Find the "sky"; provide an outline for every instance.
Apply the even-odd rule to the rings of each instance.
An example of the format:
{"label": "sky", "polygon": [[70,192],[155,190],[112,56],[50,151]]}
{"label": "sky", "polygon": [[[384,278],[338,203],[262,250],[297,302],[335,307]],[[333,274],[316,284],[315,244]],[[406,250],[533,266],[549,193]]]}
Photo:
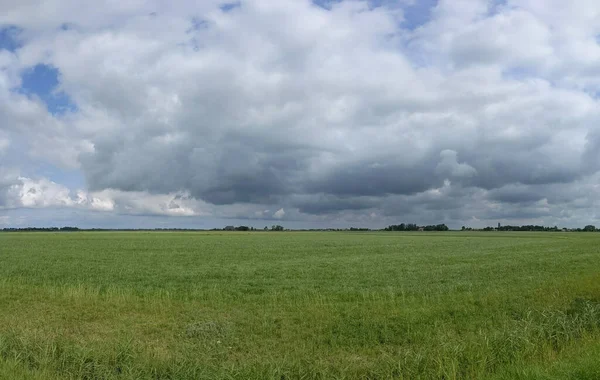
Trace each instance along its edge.
{"label": "sky", "polygon": [[359,227],[379,228],[403,222],[477,228],[501,223],[575,227],[600,223],[600,3],[596,0],[371,0],[248,0],[234,1],[208,0],[100,0],[86,3],[78,0],[0,0],[0,227],[63,226],[114,228],[209,228],[243,224],[260,228],[278,223],[288,228]]}

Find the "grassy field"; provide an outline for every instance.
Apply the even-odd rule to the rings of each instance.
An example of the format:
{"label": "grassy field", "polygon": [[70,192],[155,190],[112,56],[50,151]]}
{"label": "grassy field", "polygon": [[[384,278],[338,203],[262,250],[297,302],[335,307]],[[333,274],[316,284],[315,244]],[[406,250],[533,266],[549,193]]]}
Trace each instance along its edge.
{"label": "grassy field", "polygon": [[550,233],[189,233],[80,233],[0,233],[0,379],[471,379],[600,379],[600,264],[600,234]]}

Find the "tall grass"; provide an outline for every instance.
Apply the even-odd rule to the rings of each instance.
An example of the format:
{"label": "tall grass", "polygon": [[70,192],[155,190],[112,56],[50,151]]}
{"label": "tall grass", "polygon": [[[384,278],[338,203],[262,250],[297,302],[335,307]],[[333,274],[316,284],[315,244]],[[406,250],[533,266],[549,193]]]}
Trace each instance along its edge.
{"label": "tall grass", "polygon": [[501,379],[600,379],[600,368],[594,356],[600,352],[600,239],[593,234],[530,233],[363,233],[83,233],[0,234],[0,379]]}

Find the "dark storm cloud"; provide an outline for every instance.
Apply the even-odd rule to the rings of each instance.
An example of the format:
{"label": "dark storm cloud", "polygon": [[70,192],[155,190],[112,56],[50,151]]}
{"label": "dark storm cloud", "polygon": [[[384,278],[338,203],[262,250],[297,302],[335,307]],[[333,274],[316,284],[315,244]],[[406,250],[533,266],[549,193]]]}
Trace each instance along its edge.
{"label": "dark storm cloud", "polygon": [[[536,202],[548,196],[542,187],[557,184],[567,184],[581,177],[583,168],[564,163],[560,157],[550,157],[534,151],[497,151],[484,145],[464,153],[448,150],[422,155],[420,159],[402,163],[400,159],[390,155],[376,161],[368,156],[362,161],[319,166],[319,158],[322,152],[315,148],[307,149],[286,141],[283,147],[272,141],[272,136],[261,139],[259,134],[246,139],[242,135],[229,135],[230,141],[219,139],[212,141],[182,138],[165,143],[139,136],[137,141],[128,143],[118,140],[96,144],[94,153],[82,156],[83,166],[92,189],[111,188],[126,191],[145,191],[156,194],[183,191],[200,200],[216,205],[230,205],[242,203],[295,207],[302,213],[317,215],[382,208],[387,203],[384,214],[404,213],[413,209],[450,211],[472,202],[465,195],[478,188],[488,190],[487,199],[505,203]],[[426,193],[443,187],[446,180],[458,186],[450,186],[444,194]],[[391,203],[387,196],[402,196]]]}
{"label": "dark storm cloud", "polygon": [[425,162],[416,167],[406,167],[399,164],[381,164],[373,165],[368,161],[337,168],[331,172],[327,173],[324,178],[308,184],[307,190],[311,192],[322,192],[327,194],[343,196],[380,196],[388,194],[415,194],[441,185],[443,181],[434,174],[435,165],[431,162]]}
{"label": "dark storm cloud", "polygon": [[586,141],[585,150],[582,158],[584,167],[588,173],[594,173],[600,169],[600,126],[598,126],[593,130],[589,130]]}
{"label": "dark storm cloud", "polygon": [[489,196],[490,199],[496,201],[510,203],[527,203],[536,202],[544,198],[546,196],[538,190],[527,187],[520,186],[516,187],[509,186],[490,191]]}
{"label": "dark storm cloud", "polygon": [[314,195],[304,196],[300,199],[292,202],[293,206],[298,208],[299,212],[314,215],[324,215],[344,211],[359,211],[381,206],[381,199],[366,197],[345,197],[334,195],[327,195],[321,194],[319,195]]}
{"label": "dark storm cloud", "polygon": [[487,156],[481,155],[483,163],[475,163],[474,166],[478,172],[478,176],[473,178],[472,184],[489,190],[501,187],[508,184],[515,184],[538,185],[561,183],[569,183],[581,177],[583,173],[581,167],[564,167],[557,159],[529,153],[516,151],[518,152],[506,152],[500,157]]}
{"label": "dark storm cloud", "polygon": [[286,195],[296,191],[296,177],[306,166],[307,153],[300,147],[289,146],[283,147],[270,145],[256,141],[256,137],[243,141],[238,136],[235,140],[221,141],[207,141],[199,138],[195,141],[185,138],[165,143],[139,136],[137,141],[125,142],[117,140],[103,141],[95,146],[94,152],[82,155],[81,160],[91,189],[98,190],[109,188],[127,191],[146,191],[150,193],[164,193],[180,191],[186,191],[195,197],[216,205],[240,203],[270,203],[275,197]]}

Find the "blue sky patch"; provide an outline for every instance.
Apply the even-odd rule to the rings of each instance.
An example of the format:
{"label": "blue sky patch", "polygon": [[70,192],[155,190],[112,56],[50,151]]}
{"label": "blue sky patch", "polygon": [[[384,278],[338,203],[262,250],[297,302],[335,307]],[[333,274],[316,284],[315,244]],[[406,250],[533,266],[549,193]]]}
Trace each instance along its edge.
{"label": "blue sky patch", "polygon": [[0,50],[7,50],[13,52],[22,46],[19,40],[19,35],[22,31],[20,28],[13,26],[4,27],[0,26]]}
{"label": "blue sky patch", "polygon": [[191,28],[185,32],[189,33],[200,30],[205,29],[209,26],[209,24],[206,20],[199,18],[195,17],[191,19]]}
{"label": "blue sky patch", "polygon": [[86,187],[85,178],[79,169],[63,169],[49,163],[41,163],[43,164],[36,165],[34,171],[34,177],[44,177],[59,184],[63,185],[72,190],[83,189]]}
{"label": "blue sky patch", "polygon": [[77,107],[66,93],[57,90],[60,83],[59,78],[60,73],[58,69],[46,64],[39,64],[24,71],[21,78],[23,83],[19,92],[29,95],[37,95],[46,105],[48,109],[52,114],[57,115],[63,114],[70,111],[76,111]]}
{"label": "blue sky patch", "polygon": [[438,3],[438,0],[416,0],[413,5],[408,6],[403,9],[405,21],[402,25],[402,27],[413,30],[426,23],[431,19],[431,15],[432,9],[436,7]]}
{"label": "blue sky patch", "polygon": [[330,10],[334,4],[341,2],[341,0],[313,0],[312,2],[313,4],[325,9]]}
{"label": "blue sky patch", "polygon": [[42,161],[31,160],[28,155],[23,155],[31,149],[28,139],[21,135],[8,134],[11,142],[6,153],[2,158],[2,164],[8,167],[19,167],[21,175],[32,178],[38,178],[43,177],[72,189],[81,189],[86,187],[85,179],[83,173],[78,169],[73,169],[61,168],[51,163]]}
{"label": "blue sky patch", "polygon": [[226,3],[220,6],[220,9],[225,12],[231,11],[232,10],[241,6],[241,2],[239,1],[235,2]]}
{"label": "blue sky patch", "polygon": [[65,31],[74,30],[76,28],[76,24],[72,23],[64,23],[60,25],[60,30]]}
{"label": "blue sky patch", "polygon": [[[384,6],[395,8],[401,7],[404,13],[405,20],[402,24],[402,27],[408,29],[413,30],[426,23],[430,20],[432,9],[438,4],[438,0],[415,0],[412,4],[404,5],[399,5],[397,1],[389,0],[370,0],[369,3],[374,8]],[[325,9],[330,10],[334,5],[343,1],[344,0],[312,0],[313,4]]]}

